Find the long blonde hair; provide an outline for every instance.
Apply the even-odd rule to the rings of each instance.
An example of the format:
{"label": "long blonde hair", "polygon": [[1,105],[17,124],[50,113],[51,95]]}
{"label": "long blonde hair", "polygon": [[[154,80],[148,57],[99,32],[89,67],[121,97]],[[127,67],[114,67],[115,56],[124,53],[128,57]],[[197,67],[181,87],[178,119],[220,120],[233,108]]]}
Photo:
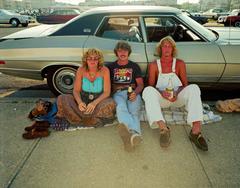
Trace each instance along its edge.
{"label": "long blonde hair", "polygon": [[177,56],[177,51],[176,44],[172,37],[168,36],[167,36],[163,38],[162,38],[158,44],[157,43],[156,50],[157,54],[160,58],[162,55],[162,48],[163,44],[165,41],[169,42],[172,46],[173,47],[172,56],[175,57]]}
{"label": "long blonde hair", "polygon": [[98,49],[94,48],[91,48],[87,50],[83,55],[82,60],[82,64],[85,69],[88,70],[87,58],[92,55],[96,55],[98,58],[98,70],[99,70],[103,67],[104,61],[103,53]]}

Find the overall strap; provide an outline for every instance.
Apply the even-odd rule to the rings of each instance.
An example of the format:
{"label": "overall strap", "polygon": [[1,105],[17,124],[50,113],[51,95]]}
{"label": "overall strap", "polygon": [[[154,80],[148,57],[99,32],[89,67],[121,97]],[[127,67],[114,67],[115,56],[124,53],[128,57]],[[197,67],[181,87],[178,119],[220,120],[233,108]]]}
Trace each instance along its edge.
{"label": "overall strap", "polygon": [[157,65],[159,73],[160,75],[162,72],[160,59],[157,59]]}
{"label": "overall strap", "polygon": [[172,68],[172,72],[174,72],[175,74],[176,70],[176,58],[173,58]]}

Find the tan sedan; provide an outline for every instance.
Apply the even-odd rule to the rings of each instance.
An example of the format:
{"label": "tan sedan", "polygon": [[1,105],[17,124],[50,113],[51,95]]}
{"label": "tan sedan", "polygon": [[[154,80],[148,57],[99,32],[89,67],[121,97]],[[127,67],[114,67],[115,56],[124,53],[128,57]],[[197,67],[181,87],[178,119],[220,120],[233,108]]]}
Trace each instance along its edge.
{"label": "tan sedan", "polygon": [[240,37],[230,40],[229,36],[240,36],[240,30],[232,30],[230,35],[226,35],[224,30],[212,31],[204,27],[187,16],[177,9],[169,7],[149,6],[114,6],[112,7],[104,7],[92,9],[81,14],[65,24],[55,25],[42,25],[27,29],[7,36],[0,39],[0,72],[11,75],[35,79],[42,79],[47,78],[48,85],[55,94],[72,92],[76,69],[81,65],[81,58],[83,53],[89,48],[95,47],[101,49],[104,54],[105,61],[110,62],[116,60],[113,49],[118,40],[127,40],[132,47],[133,52],[130,58],[139,64],[142,70],[142,73],[146,76],[147,65],[156,58],[154,55],[156,45],[163,36],[171,35],[177,43],[178,53],[178,57],[186,61],[188,74],[190,82],[196,82],[199,84],[217,84],[240,83]]}

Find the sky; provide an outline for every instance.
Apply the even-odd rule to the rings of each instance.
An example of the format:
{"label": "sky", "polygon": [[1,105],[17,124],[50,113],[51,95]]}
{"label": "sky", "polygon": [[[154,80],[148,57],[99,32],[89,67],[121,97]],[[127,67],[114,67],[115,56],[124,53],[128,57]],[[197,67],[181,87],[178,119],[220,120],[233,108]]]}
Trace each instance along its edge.
{"label": "sky", "polygon": [[[54,0],[57,2],[61,2],[70,3],[76,5],[80,2],[85,2],[85,0]],[[197,3],[200,1],[198,0],[177,0],[177,3],[180,4],[184,3],[185,2],[193,3]]]}
{"label": "sky", "polygon": [[54,0],[57,2],[72,3],[70,4],[78,5],[79,2],[85,2],[85,0]]}
{"label": "sky", "polygon": [[198,3],[200,1],[198,0],[177,0],[177,3],[180,4],[187,2],[192,3]]}

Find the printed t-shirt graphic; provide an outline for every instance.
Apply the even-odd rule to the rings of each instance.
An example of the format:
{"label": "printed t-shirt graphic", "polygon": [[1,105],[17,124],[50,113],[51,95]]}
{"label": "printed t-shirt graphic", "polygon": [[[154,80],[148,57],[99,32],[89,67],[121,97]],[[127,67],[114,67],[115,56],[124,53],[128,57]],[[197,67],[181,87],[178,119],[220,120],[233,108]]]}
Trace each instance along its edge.
{"label": "printed t-shirt graphic", "polygon": [[132,81],[132,72],[133,72],[132,68],[115,68],[114,71],[114,83],[131,83]]}

